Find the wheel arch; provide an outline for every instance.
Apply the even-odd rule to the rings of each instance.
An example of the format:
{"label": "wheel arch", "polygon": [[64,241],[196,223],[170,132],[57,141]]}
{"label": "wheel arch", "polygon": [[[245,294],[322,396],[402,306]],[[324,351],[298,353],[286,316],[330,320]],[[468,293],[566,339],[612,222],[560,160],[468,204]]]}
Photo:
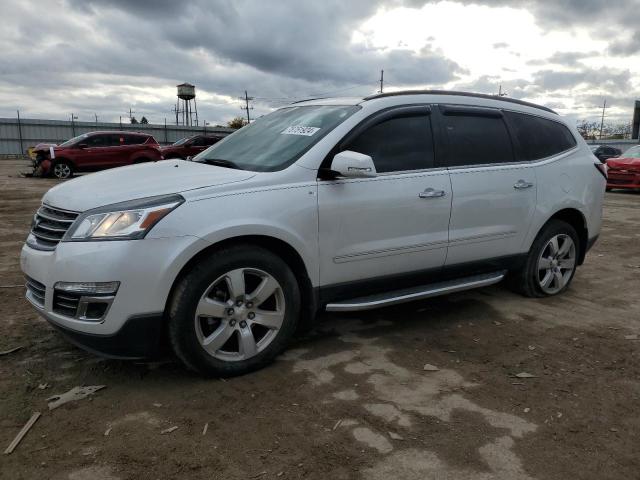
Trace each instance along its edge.
{"label": "wheel arch", "polygon": [[306,266],[300,253],[288,243],[278,238],[266,235],[242,235],[223,239],[204,248],[191,257],[182,267],[175,278],[166,301],[165,312],[167,312],[176,287],[180,281],[192,268],[202,258],[221,248],[239,245],[249,245],[258,246],[266,249],[283,259],[291,269],[295,276],[299,286],[301,294],[302,316],[299,327],[306,328],[311,325],[318,309],[317,291],[313,286]]}
{"label": "wheel arch", "polygon": [[67,157],[62,156],[60,157],[56,156],[55,158],[50,160],[52,165],[53,166],[57,164],[62,162],[66,162],[68,164],[74,169],[78,168],[77,167],[74,161]]}
{"label": "wheel arch", "polygon": [[571,225],[576,231],[578,235],[579,245],[578,265],[582,265],[584,261],[586,254],[588,242],[588,232],[587,221],[583,213],[579,210],[575,208],[565,208],[554,213],[545,224],[552,220],[561,220]]}

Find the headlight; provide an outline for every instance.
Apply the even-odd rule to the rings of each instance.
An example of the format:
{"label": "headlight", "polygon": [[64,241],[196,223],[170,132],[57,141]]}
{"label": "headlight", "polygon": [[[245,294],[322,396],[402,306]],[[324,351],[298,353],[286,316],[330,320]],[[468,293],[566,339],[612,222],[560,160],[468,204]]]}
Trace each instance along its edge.
{"label": "headlight", "polygon": [[153,197],[115,204],[87,211],[80,215],[65,235],[62,241],[114,240],[118,239],[123,240],[138,239],[142,238],[165,216],[185,201],[181,195],[170,195],[168,196]]}

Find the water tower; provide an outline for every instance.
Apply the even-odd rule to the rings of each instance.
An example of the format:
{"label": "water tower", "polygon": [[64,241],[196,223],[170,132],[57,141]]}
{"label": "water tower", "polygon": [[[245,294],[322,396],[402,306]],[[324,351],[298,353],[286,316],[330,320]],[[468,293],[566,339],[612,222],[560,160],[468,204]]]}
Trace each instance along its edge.
{"label": "water tower", "polygon": [[[188,83],[177,85],[177,94],[178,100],[175,108],[176,120],[176,125],[180,124],[182,125],[189,126],[198,125],[198,117],[195,90],[195,86]],[[195,113],[195,123],[193,117]]]}

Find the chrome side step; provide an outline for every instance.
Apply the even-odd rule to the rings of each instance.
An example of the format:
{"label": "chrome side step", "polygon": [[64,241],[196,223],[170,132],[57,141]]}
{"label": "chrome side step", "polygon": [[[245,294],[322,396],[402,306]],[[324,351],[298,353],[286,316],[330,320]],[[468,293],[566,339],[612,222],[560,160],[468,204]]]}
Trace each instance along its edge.
{"label": "chrome side step", "polygon": [[360,311],[373,309],[428,298],[466,290],[488,286],[499,282],[506,276],[507,270],[486,274],[476,275],[454,280],[435,283],[426,285],[361,297],[335,303],[331,303],[326,306],[326,311],[335,312]]}

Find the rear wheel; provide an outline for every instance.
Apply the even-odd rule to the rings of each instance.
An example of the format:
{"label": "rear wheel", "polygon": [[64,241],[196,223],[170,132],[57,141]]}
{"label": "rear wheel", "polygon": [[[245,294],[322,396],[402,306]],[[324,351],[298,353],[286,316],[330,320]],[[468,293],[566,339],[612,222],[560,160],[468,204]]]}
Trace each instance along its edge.
{"label": "rear wheel", "polygon": [[567,223],[559,220],[552,220],[545,225],[538,235],[530,250],[524,267],[514,275],[513,285],[519,292],[530,297],[543,297],[556,295],[567,289],[571,282],[575,273],[579,256],[579,243],[577,234],[574,228]]}
{"label": "rear wheel", "polygon": [[220,250],[203,259],[179,282],[172,300],[169,317],[169,335],[172,347],[179,358],[189,367],[207,376],[230,376],[243,374],[260,368],[271,362],[286,346],[296,328],[300,312],[300,296],[296,278],[284,261],[266,249],[246,245]]}
{"label": "rear wheel", "polygon": [[53,174],[56,178],[61,179],[67,179],[73,177],[73,169],[70,163],[66,161],[59,161],[54,164],[53,170]]}

